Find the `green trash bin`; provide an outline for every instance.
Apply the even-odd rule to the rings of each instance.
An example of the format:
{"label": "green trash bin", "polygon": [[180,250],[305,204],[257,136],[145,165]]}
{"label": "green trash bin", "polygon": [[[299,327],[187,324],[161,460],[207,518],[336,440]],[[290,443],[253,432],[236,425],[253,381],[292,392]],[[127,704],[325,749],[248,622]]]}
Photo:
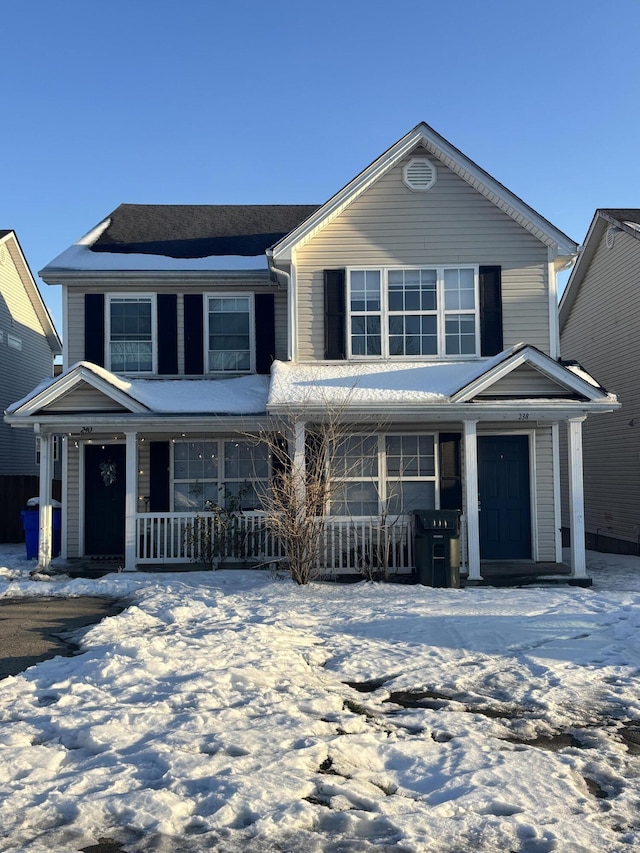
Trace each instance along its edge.
{"label": "green trash bin", "polygon": [[417,580],[420,584],[435,587],[460,588],[460,512],[449,510],[415,510],[414,515],[415,529],[414,550]]}

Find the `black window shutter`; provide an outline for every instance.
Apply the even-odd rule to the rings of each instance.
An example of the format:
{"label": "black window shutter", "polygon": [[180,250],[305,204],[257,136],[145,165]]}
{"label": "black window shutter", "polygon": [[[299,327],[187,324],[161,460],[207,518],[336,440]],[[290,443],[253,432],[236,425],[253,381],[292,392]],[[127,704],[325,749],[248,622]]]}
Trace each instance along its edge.
{"label": "black window shutter", "polygon": [[346,302],[345,269],[324,270],[325,330],[325,359],[337,360],[346,358]]}
{"label": "black window shutter", "polygon": [[168,440],[149,443],[150,459],[150,491],[149,512],[166,512],[170,510],[170,446]]}
{"label": "black window shutter", "polygon": [[184,294],[184,343],[185,373],[189,375],[199,375],[204,373],[204,350],[203,329],[203,296],[199,294]]}
{"label": "black window shutter", "polygon": [[502,310],[501,285],[501,266],[480,266],[479,271],[480,299],[480,318],[481,356],[492,356],[502,351],[503,345]]}
{"label": "black window shutter", "polygon": [[157,294],[157,338],[158,360],[158,374],[173,375],[178,374],[177,320],[177,296],[173,294]]}
{"label": "black window shutter", "polygon": [[461,452],[461,435],[457,433],[439,433],[440,490],[440,508],[448,510],[462,510]]}
{"label": "black window shutter", "polygon": [[105,363],[105,310],[104,305],[105,299],[103,294],[86,293],[85,298],[84,350],[84,360],[103,367]]}
{"label": "black window shutter", "polygon": [[275,357],[275,305],[274,294],[256,294],[254,307],[255,317],[256,374],[269,374],[272,363]]}

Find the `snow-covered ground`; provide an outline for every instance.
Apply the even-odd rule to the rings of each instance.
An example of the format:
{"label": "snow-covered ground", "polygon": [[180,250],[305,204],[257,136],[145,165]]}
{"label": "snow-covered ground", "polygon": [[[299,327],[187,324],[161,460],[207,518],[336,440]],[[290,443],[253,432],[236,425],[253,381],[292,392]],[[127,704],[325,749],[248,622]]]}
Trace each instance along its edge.
{"label": "snow-covered ground", "polygon": [[[111,575],[98,580],[33,581],[21,547],[0,548],[0,599],[39,595],[102,595],[130,598],[131,607],[84,632],[78,656],[48,660],[0,683],[0,851],[76,851],[106,837],[122,844],[125,851],[400,851],[583,853],[640,850],[640,558],[588,554],[594,588],[545,587],[451,590],[377,584],[297,586],[264,572]],[[370,692],[360,692],[346,682],[369,683]]]}

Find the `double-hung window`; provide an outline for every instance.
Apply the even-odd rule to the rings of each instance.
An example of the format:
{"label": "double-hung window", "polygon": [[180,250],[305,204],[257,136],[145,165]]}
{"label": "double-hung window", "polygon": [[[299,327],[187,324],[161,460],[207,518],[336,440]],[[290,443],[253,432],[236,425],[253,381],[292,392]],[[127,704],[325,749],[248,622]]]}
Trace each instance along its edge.
{"label": "double-hung window", "polygon": [[478,268],[474,266],[454,267],[430,267],[366,269],[349,269],[349,328],[350,356],[355,357],[408,358],[476,356],[479,352],[478,289]]}
{"label": "double-hung window", "polygon": [[270,486],[270,469],[267,443],[241,441],[230,439],[196,441],[177,440],[172,443],[173,507],[175,512],[203,511],[207,502],[223,505],[233,499],[240,509],[251,510],[261,509],[261,497]]}
{"label": "double-hung window", "polygon": [[379,510],[378,463],[378,437],[354,435],[343,438],[336,447],[331,462],[330,512],[334,515],[355,517],[377,515]]}
{"label": "double-hung window", "polygon": [[393,515],[406,514],[418,509],[435,509],[436,466],[435,455],[435,438],[433,434],[419,435],[388,435],[385,440],[386,479],[385,490],[388,512]]}
{"label": "double-hung window", "polygon": [[252,294],[238,296],[224,295],[211,295],[207,297],[206,327],[205,331],[206,341],[208,372],[223,373],[248,373],[254,369],[254,310]]}
{"label": "double-hung window", "polygon": [[123,296],[109,295],[108,300],[107,327],[107,366],[111,371],[119,373],[153,373],[155,369],[155,354],[153,330],[155,326],[155,297],[140,295]]}
{"label": "double-hung window", "polygon": [[342,440],[333,453],[330,466],[329,513],[333,515],[353,517],[378,515],[386,511],[392,517],[410,513],[417,509],[434,509],[437,505],[437,443],[435,434],[381,434],[372,436],[352,435]]}

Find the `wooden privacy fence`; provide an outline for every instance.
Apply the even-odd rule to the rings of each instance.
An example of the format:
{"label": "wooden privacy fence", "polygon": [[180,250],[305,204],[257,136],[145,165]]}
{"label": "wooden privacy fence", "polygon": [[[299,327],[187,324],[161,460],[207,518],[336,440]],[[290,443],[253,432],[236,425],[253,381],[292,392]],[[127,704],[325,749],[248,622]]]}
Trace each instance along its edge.
{"label": "wooden privacy fence", "polygon": [[[0,543],[10,543],[23,542],[25,539],[21,513],[30,498],[38,496],[39,492],[39,477],[34,475],[0,475]],[[54,499],[60,501],[61,497],[61,480],[54,480],[52,484],[52,494]]]}

